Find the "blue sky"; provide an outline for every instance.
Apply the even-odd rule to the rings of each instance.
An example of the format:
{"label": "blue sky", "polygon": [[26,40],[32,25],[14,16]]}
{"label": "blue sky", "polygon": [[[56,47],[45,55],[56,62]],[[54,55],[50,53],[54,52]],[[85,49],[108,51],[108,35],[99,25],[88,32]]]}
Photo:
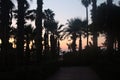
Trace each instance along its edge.
{"label": "blue sky", "polygon": [[[58,22],[59,21],[60,24],[65,24],[67,21],[67,19],[78,17],[82,19],[85,19],[86,18],[85,7],[81,4],[81,0],[43,0],[43,4],[44,2],[43,7],[43,11],[44,9],[48,9],[48,8],[53,10],[55,14],[55,18]],[[33,0],[31,3],[30,0],[28,0],[30,3],[30,8],[33,9],[34,8],[35,10],[36,6],[36,0]],[[90,17],[91,17],[90,14],[91,14],[90,11],[92,8],[90,4],[89,9],[89,24],[91,22]],[[99,4],[104,2],[107,0],[97,0],[97,4],[99,5]],[[115,0],[113,1],[116,3],[119,1],[120,1],[120,0]],[[16,0],[11,0],[14,2],[16,2]]]}
{"label": "blue sky", "polygon": [[[67,19],[78,17],[82,19],[85,19],[86,18],[85,7],[81,4],[81,0],[43,0],[44,4],[43,5],[43,11],[44,9],[48,9],[48,8],[53,10],[55,14],[55,18],[58,22],[59,21],[60,24],[65,24],[67,21]],[[32,0],[34,1],[31,3],[31,8],[36,8],[36,0]],[[90,14],[91,14],[90,11],[92,7],[91,6],[90,4],[89,9],[89,24],[91,22],[90,17],[91,17]],[[97,4],[99,5],[101,3],[107,1],[105,0],[98,0]],[[120,1],[120,0],[113,0],[116,2]]]}
{"label": "blue sky", "polygon": [[85,19],[85,8],[84,8],[82,4],[81,6],[81,1],[79,0],[51,0],[53,1],[49,0],[44,0],[44,3],[43,8],[45,9],[49,8],[53,10],[55,12],[56,16],[55,15],[56,20],[60,21],[60,23],[64,23],[62,24],[66,23],[67,19],[74,18],[74,17],[78,17],[84,19]]}
{"label": "blue sky", "polygon": [[[43,5],[43,11],[44,9],[48,9],[48,8],[53,10],[55,14],[55,19],[61,23],[61,24],[65,24],[67,20],[68,19],[76,17],[78,17],[82,19],[85,19],[85,8],[82,4],[81,6],[81,0],[43,0],[44,4]],[[36,2],[33,2],[31,8],[37,7],[36,6],[36,4],[35,6]]]}

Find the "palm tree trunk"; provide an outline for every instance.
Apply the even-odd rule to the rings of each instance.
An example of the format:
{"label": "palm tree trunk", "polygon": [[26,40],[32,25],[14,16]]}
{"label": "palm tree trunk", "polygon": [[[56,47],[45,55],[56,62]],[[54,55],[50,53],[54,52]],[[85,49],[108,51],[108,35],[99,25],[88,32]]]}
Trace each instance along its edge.
{"label": "palm tree trunk", "polygon": [[80,38],[79,41],[79,53],[81,53],[82,49],[82,37],[80,33],[79,38]]}
{"label": "palm tree trunk", "polygon": [[59,55],[60,52],[60,42],[58,37],[57,42],[57,51]]}
{"label": "palm tree trunk", "polygon": [[50,39],[51,51],[53,55],[52,55],[54,59],[56,56],[56,48],[57,50],[56,45],[56,40],[54,36],[54,32],[52,35],[51,33]]}
{"label": "palm tree trunk", "polygon": [[97,33],[96,30],[93,34],[93,44],[96,49],[98,46],[98,41],[97,37]]}
{"label": "palm tree trunk", "polygon": [[114,49],[116,52],[117,48],[117,42],[115,38],[114,43]]}
{"label": "palm tree trunk", "polygon": [[27,33],[26,45],[27,43],[26,48],[26,54],[25,52],[26,56],[25,55],[26,58],[26,63],[29,64],[30,62],[30,50],[29,46],[30,40],[28,35]]}
{"label": "palm tree trunk", "polygon": [[113,50],[114,41],[113,37],[111,33],[108,33],[107,36],[107,49],[109,54],[112,54]]}
{"label": "palm tree trunk", "polygon": [[18,2],[18,22],[17,23],[18,27],[17,38],[18,36],[17,41],[17,61],[18,65],[22,65],[23,64],[24,54],[24,16],[25,12],[24,5],[24,0],[17,0]]}
{"label": "palm tree trunk", "polygon": [[97,31],[96,28],[97,27],[96,24],[96,14],[97,4],[97,0],[92,0],[92,15],[93,13],[92,18],[94,30],[93,33],[93,44],[96,49],[98,46]]}
{"label": "palm tree trunk", "polygon": [[86,7],[86,14],[87,26],[87,45],[88,47],[89,39],[88,28],[88,7]]}
{"label": "palm tree trunk", "polygon": [[120,51],[120,36],[118,36],[118,51]]}
{"label": "palm tree trunk", "polygon": [[49,50],[49,40],[48,35],[48,31],[46,31],[44,35],[44,53],[46,54]]}
{"label": "palm tree trunk", "polygon": [[54,57],[54,51],[55,53],[54,49],[55,51],[54,46],[54,37],[51,33],[50,38],[50,43],[51,49],[52,57]]}
{"label": "palm tree trunk", "polygon": [[73,53],[74,52],[76,52],[76,33],[73,33],[72,37],[72,41],[73,40],[71,45]]}
{"label": "palm tree trunk", "polygon": [[36,46],[37,60],[38,65],[39,64],[41,60],[42,52],[43,48],[42,41],[42,7],[43,1],[41,0],[37,0],[37,8],[36,21],[35,23],[36,27],[36,41],[35,39]]}
{"label": "palm tree trunk", "polygon": [[1,36],[2,44],[1,51],[2,55],[1,53],[3,60],[2,58],[3,62],[2,62],[5,66],[7,64],[8,66],[9,63],[8,58],[10,58],[8,54],[9,54],[8,49],[9,51],[9,32],[10,28],[9,24],[10,26],[9,20],[10,22],[10,18],[9,13],[11,8],[10,3],[11,3],[10,0],[1,0],[1,18],[0,16],[1,20],[1,27],[0,25],[1,29],[0,27],[1,31]]}

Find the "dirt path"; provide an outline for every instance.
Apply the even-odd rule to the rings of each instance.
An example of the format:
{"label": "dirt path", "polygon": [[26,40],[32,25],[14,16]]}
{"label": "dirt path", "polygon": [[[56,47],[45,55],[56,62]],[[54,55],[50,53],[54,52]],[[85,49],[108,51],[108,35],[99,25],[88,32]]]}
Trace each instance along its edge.
{"label": "dirt path", "polygon": [[55,72],[57,73],[47,79],[48,80],[100,80],[100,78],[98,76],[91,68],[87,67],[61,67],[59,71]]}

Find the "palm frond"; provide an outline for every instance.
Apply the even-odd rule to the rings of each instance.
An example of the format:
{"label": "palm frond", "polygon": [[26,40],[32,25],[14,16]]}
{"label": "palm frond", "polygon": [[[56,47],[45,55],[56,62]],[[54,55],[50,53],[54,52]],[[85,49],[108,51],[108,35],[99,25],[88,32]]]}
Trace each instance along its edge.
{"label": "palm frond", "polygon": [[64,25],[62,23],[58,28],[59,31]]}
{"label": "palm frond", "polygon": [[91,4],[91,0],[81,0],[81,3],[86,7],[90,6],[88,5]]}

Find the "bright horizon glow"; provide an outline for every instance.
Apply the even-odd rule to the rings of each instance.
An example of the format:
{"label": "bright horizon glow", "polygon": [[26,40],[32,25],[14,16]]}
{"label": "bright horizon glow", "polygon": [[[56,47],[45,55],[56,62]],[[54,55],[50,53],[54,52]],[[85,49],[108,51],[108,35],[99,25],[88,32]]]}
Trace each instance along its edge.
{"label": "bright horizon glow", "polygon": [[[66,38],[65,40],[61,41],[60,40],[61,44],[60,46],[62,51],[68,51],[68,46],[65,44],[70,43],[72,42],[70,40],[69,42]],[[99,35],[98,40],[98,46],[100,47],[104,46],[101,44],[104,43],[105,39],[106,38],[101,35],[103,34]],[[84,49],[86,45],[86,40],[87,42],[86,38],[83,38],[82,36],[82,49]],[[79,38],[77,38],[76,42],[77,46],[77,50],[79,48],[79,44],[78,46],[79,42]],[[91,39],[92,37],[93,36],[89,36],[89,42],[93,43]]]}

